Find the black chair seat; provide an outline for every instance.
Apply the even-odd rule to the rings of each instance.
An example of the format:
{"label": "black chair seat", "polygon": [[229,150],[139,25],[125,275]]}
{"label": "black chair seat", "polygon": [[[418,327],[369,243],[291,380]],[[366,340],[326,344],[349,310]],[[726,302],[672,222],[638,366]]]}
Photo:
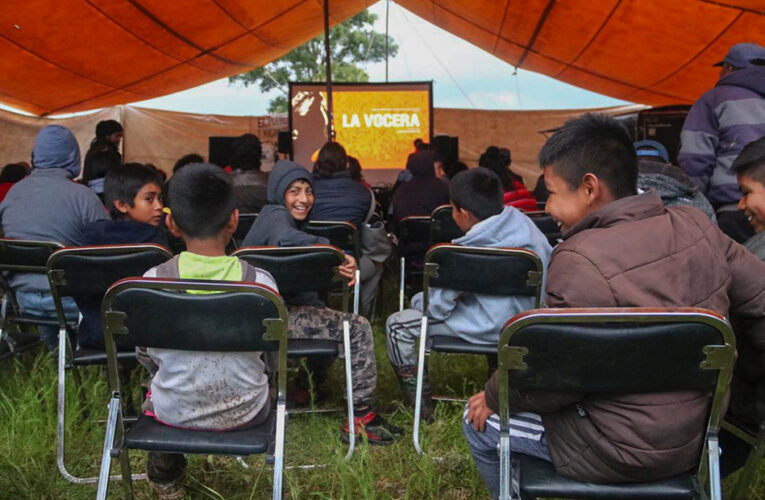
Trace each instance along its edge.
{"label": "black chair seat", "polygon": [[599,498],[616,499],[679,499],[696,498],[698,495],[692,475],[688,473],[661,480],[650,482],[630,484],[605,485],[580,482],[562,477],[556,473],[552,463],[525,455],[518,454],[520,469],[520,482],[521,494],[522,498],[531,497]]}
{"label": "black chair seat", "polygon": [[[107,365],[107,356],[105,351],[93,348],[79,348],[74,351],[71,361],[71,364],[76,366]],[[117,358],[120,364],[133,364],[137,363],[135,349],[123,351],[117,351]]]}
{"label": "black chair seat", "polygon": [[289,339],[287,346],[287,354],[288,358],[297,358],[313,356],[328,357],[335,357],[339,355],[338,345],[336,341],[319,339],[315,340],[307,340]]}
{"label": "black chair seat", "polygon": [[190,430],[174,428],[160,423],[152,417],[143,415],[135,422],[125,434],[124,443],[127,448],[152,451],[190,453],[195,454],[218,454],[244,456],[268,452],[274,438],[273,430],[276,418],[273,410],[266,421],[259,426],[240,430],[222,431],[224,432]]}
{"label": "black chair seat", "polygon": [[497,349],[496,344],[474,344],[455,337],[445,336],[430,335],[431,345],[431,350],[439,352],[473,354],[497,354]]}

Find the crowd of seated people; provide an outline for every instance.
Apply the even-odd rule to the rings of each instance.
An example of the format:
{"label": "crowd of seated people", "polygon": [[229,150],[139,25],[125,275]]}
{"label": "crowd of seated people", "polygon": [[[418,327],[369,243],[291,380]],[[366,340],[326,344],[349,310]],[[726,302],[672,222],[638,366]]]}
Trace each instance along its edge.
{"label": "crowd of seated people", "polygon": [[[757,234],[743,247],[720,232],[709,203],[689,179],[670,164],[664,146],[651,140],[633,144],[626,130],[613,118],[588,114],[567,123],[546,142],[539,157],[547,210],[560,225],[564,235],[554,252],[547,239],[523,211],[537,211],[537,202],[510,167],[510,150],[490,146],[474,168],[447,163],[425,143],[417,143],[395,188],[389,213],[391,228],[408,215],[430,215],[437,206],[451,204],[454,222],[464,233],[453,244],[480,247],[515,247],[533,251],[545,265],[544,303],[550,307],[704,307],[734,319],[739,343],[739,368],[748,375],[734,379],[729,413],[754,426],[765,418],[759,399],[765,338],[765,138],[750,143],[732,164],[743,194],[740,205]],[[313,169],[282,159],[268,172],[260,172],[262,149],[257,137],[248,133],[235,140],[229,172],[193,153],[178,160],[167,183],[155,166],[121,162],[118,148],[123,128],[103,123],[85,160],[86,186],[72,181],[81,174],[80,150],[70,130],[58,125],[45,126],[36,137],[29,176],[3,170],[0,187],[10,184],[0,206],[0,225],[5,238],[58,242],[67,246],[183,241],[185,250],[144,275],[154,277],[248,281],[279,289],[270,274],[228,254],[240,213],[258,212],[242,246],[301,246],[329,244],[329,240],[305,231],[309,220],[349,221],[363,232],[377,213],[374,193],[361,177],[361,165],[336,141],[322,146]],[[511,390],[511,451],[549,460],[562,476],[595,483],[624,483],[665,477],[693,468],[701,443],[710,395],[699,393],[626,394],[596,396],[583,393],[533,393]],[[200,353],[138,348],[138,358],[148,371],[150,392],[143,409],[161,422],[182,428],[224,430],[262,423],[271,407],[266,365],[258,354]],[[416,404],[417,348],[422,314],[429,316],[429,332],[482,344],[495,344],[506,319],[533,306],[533,299],[462,293],[436,288],[431,291],[428,310],[423,312],[421,293],[412,297],[411,308],[391,314],[386,321],[387,353],[408,403]],[[377,371],[372,326],[367,319],[383,268],[381,261],[347,254],[338,271],[352,285],[360,268],[363,315],[349,315],[355,430],[371,444],[391,444],[404,433],[376,412]],[[497,375],[467,403],[463,428],[477,467],[493,497],[499,492],[499,432]],[[316,292],[284,295],[289,314],[288,339],[329,339],[341,345],[343,313],[330,308]],[[54,318],[55,306],[45,277],[17,272],[6,277],[23,311]],[[151,452],[147,467],[149,480],[161,494],[177,494],[186,463],[184,455]],[[98,304],[63,299],[64,310],[71,320],[82,314],[77,341],[83,346],[104,348]],[[434,418],[427,377],[420,402],[424,419]],[[52,351],[57,348],[57,329],[40,327],[40,335]],[[306,402],[309,385],[300,380],[291,397]],[[218,380],[234,381],[211,398],[206,389]],[[310,364],[317,383],[323,383],[327,364]],[[340,439],[348,440],[348,422],[341,428]]]}

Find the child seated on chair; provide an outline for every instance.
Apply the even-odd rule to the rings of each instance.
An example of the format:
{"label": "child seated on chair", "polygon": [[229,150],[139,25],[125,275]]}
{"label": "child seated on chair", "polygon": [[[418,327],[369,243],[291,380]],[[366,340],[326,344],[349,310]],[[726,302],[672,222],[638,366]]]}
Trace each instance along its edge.
{"label": "child seated on chair", "polygon": [[[503,194],[500,178],[483,166],[458,173],[450,182],[449,188],[454,220],[465,235],[452,241],[454,244],[476,247],[511,247],[527,249],[538,255],[546,268],[552,250],[546,238],[531,220],[514,207],[503,207]],[[429,291],[428,335],[440,335],[456,337],[477,344],[496,344],[502,327],[509,316],[534,307],[534,297],[508,297],[457,292],[453,290],[434,288]],[[423,301],[422,292],[412,297],[412,308],[391,314],[386,321],[387,345],[389,357],[404,392],[410,404],[415,405],[418,355],[417,340],[420,335]],[[432,420],[433,411],[429,385],[424,373],[421,412],[423,419]]]}
{"label": "child seated on chair", "polygon": [[[270,174],[267,188],[268,204],[264,206],[243,242],[243,246],[301,246],[330,243],[326,238],[310,235],[301,229],[307,221],[314,202],[312,187],[313,176],[302,165],[285,160],[276,163]],[[356,432],[366,436],[369,442],[376,444],[390,444],[403,430],[390,424],[372,409],[373,399],[377,378],[372,329],[366,318],[350,314],[351,369],[353,382],[353,397]],[[342,327],[343,313],[325,307],[315,292],[285,298],[289,314],[288,339],[330,339],[342,344]],[[346,262],[338,268],[339,273],[352,280],[349,285],[353,284],[357,264],[352,256],[346,256]],[[348,424],[342,429],[341,438],[347,439],[348,429]]]}
{"label": "child seated on chair", "polygon": [[[102,245],[140,243],[154,243],[167,246],[167,236],[159,226],[163,217],[162,182],[156,171],[149,167],[138,163],[130,163],[116,167],[107,174],[104,183],[104,198],[112,219],[99,220],[86,225],[83,232],[83,245]],[[103,332],[101,324],[101,307],[100,298],[86,297],[76,297],[75,300],[82,314],[82,318],[77,331],[78,346],[100,349],[104,348]]]}
{"label": "child seated on chair", "polygon": [[[266,420],[270,410],[268,381],[261,353],[210,352],[204,353],[154,348],[138,349],[139,360],[151,373],[150,392],[144,407],[160,421],[173,426],[191,429],[224,430],[259,424]],[[145,277],[243,281],[258,283],[276,290],[276,285],[269,274],[233,257],[226,256],[225,250],[238,223],[238,212],[230,178],[221,168],[209,164],[192,164],[177,172],[169,183],[171,213],[167,217],[167,225],[172,234],[184,240],[187,250],[165,263],[147,271]],[[160,492],[176,491],[185,466],[184,455],[150,452],[147,468],[148,477]]]}
{"label": "child seated on chair", "polygon": [[[589,114],[566,123],[546,143],[538,156],[549,195],[546,208],[562,227],[563,239],[550,260],[546,291],[546,304],[551,307],[701,307],[745,320],[751,328],[741,332],[737,370],[746,365],[746,383],[762,386],[762,360],[765,353],[765,264],[719,230],[704,212],[691,206],[666,207],[655,190],[637,194],[638,165],[635,151],[625,127],[611,117]],[[510,451],[550,460],[559,474],[574,480],[598,483],[624,483],[657,480],[689,471],[698,464],[710,402],[709,394],[691,391],[662,393],[592,395],[574,392],[509,390]],[[479,472],[494,497],[499,493],[499,403],[497,375],[468,401],[464,430]],[[738,393],[735,375],[730,400],[733,409]]]}

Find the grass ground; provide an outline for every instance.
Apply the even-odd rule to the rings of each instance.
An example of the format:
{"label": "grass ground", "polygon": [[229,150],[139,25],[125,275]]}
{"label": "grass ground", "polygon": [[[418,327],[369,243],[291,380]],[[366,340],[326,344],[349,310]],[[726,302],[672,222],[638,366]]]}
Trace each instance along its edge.
{"label": "grass ground", "polygon": [[[382,413],[394,423],[407,429],[407,435],[394,445],[386,447],[360,446],[350,461],[344,461],[345,447],[339,440],[339,430],[343,420],[342,414],[297,415],[290,418],[287,428],[286,465],[326,463],[326,467],[307,470],[286,470],[284,488],[285,498],[402,499],[459,499],[488,498],[487,493],[473,465],[460,425],[462,404],[444,403],[437,405],[436,422],[423,426],[423,443],[428,456],[416,454],[411,441],[412,411],[401,404],[402,397],[387,359],[383,319],[377,319],[374,324],[378,372],[378,405]],[[20,358],[0,363],[0,499],[89,499],[95,496],[95,486],[69,484],[58,472],[56,466],[56,372],[54,359],[38,349],[24,354]],[[76,393],[72,378],[68,377],[67,420],[67,468],[76,475],[97,475],[105,427],[97,420],[105,418],[109,394],[104,370],[94,367],[82,370],[85,403]],[[271,496],[271,471],[260,456],[246,459],[246,469],[232,457],[190,457],[185,480],[188,499],[265,499]],[[476,357],[437,355],[431,361],[431,375],[436,391],[441,394],[468,395],[480,390],[486,374],[486,360]],[[329,405],[342,405],[343,381],[342,364],[338,362],[332,368],[329,380],[320,388]],[[133,451],[130,458],[135,473],[144,471],[145,455]],[[138,498],[153,498],[146,482],[138,481],[133,484]],[[765,499],[765,488],[760,480],[751,491],[751,499]],[[121,484],[113,482],[110,491],[113,498],[121,494]],[[135,388],[142,374],[138,368],[130,381]],[[389,310],[394,300],[387,300]],[[115,461],[113,471],[119,468]]]}

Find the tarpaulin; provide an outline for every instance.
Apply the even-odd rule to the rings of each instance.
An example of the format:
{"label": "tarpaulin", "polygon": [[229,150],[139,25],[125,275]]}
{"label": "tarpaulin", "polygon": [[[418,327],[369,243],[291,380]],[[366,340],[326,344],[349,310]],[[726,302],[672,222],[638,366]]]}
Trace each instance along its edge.
{"label": "tarpaulin", "polygon": [[[323,31],[323,1],[315,0],[5,0],[0,11],[0,102],[40,115],[94,109],[161,96],[261,66],[280,57]],[[712,64],[721,60],[731,45],[746,41],[765,43],[765,5],[759,0],[397,0],[406,9],[510,63],[603,94],[633,102],[653,105],[691,103],[718,79]],[[330,20],[333,25],[363,10],[375,0],[330,0]]]}

